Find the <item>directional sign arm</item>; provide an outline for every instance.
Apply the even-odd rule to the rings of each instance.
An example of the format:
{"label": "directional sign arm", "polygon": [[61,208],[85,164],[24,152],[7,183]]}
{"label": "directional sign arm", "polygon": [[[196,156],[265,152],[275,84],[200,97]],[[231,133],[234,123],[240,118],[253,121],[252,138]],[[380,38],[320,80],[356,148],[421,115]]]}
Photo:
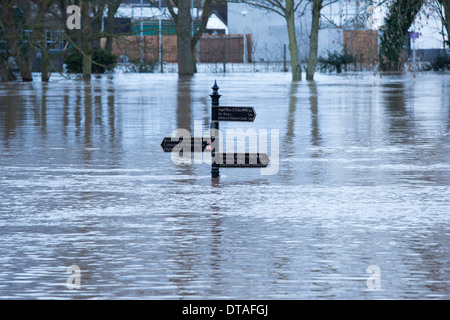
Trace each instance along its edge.
{"label": "directional sign arm", "polygon": [[241,122],[254,122],[256,115],[255,111],[253,107],[235,107],[213,106],[212,115],[212,120],[215,121]]}
{"label": "directional sign arm", "polygon": [[186,149],[191,148],[191,153],[198,152],[204,152],[206,149],[208,145],[208,141],[206,139],[200,138],[191,138],[190,141],[184,141],[182,137],[178,138],[172,138],[168,137],[170,138],[164,138],[164,139],[161,144],[162,149],[166,152],[168,153],[172,152],[174,148],[178,146],[181,150],[181,148]]}
{"label": "directional sign arm", "polygon": [[217,154],[216,159],[212,160],[221,168],[264,168],[268,166],[270,162],[268,155],[264,153],[235,153],[229,154],[231,153]]}

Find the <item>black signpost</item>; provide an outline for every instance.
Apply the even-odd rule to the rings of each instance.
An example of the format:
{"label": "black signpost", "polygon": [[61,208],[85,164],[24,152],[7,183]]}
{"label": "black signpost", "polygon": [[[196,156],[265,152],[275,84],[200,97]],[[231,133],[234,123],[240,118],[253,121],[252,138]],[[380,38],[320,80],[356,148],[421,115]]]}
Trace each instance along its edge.
{"label": "black signpost", "polygon": [[253,107],[236,107],[220,106],[219,101],[221,97],[217,81],[212,88],[213,92],[210,96],[212,100],[211,123],[211,135],[210,142],[202,138],[193,138],[189,141],[184,141],[183,138],[165,138],[161,144],[164,152],[173,152],[175,148],[182,150],[190,147],[192,152],[204,152],[211,143],[211,175],[214,180],[220,176],[220,168],[264,168],[268,166],[270,162],[268,155],[264,153],[219,153],[219,122],[223,121],[230,122],[254,122],[256,115],[255,111]]}
{"label": "black signpost", "polygon": [[212,88],[214,92],[210,96],[212,100],[212,107],[211,130],[211,157],[212,161],[211,166],[211,178],[215,179],[219,178],[220,174],[219,166],[217,164],[214,160],[216,156],[216,152],[219,153],[219,136],[218,132],[219,128],[219,121],[215,117],[214,112],[214,108],[219,107],[219,102],[221,95],[218,93],[219,89],[216,80]]}
{"label": "black signpost", "polygon": [[[212,148],[211,152],[212,160],[212,168],[211,170],[212,178],[218,178],[220,174],[219,168],[263,168],[269,165],[270,160],[267,154],[251,154],[247,153],[243,154],[238,153],[230,154],[221,154],[217,152],[219,144],[218,138],[219,137],[212,133]],[[220,121],[233,122],[254,122],[256,117],[256,113],[253,107],[238,107],[220,106],[219,101],[221,96],[218,92],[220,88],[218,87],[217,82],[214,83],[212,96],[211,131],[218,130]]]}

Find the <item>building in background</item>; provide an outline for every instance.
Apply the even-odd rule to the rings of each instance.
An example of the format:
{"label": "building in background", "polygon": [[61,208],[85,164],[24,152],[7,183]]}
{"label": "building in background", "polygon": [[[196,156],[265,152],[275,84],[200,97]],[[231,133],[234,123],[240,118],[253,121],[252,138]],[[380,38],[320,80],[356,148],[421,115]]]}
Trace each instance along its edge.
{"label": "building in background", "polygon": [[[126,33],[116,39],[113,48],[113,53],[120,56],[125,55],[131,60],[138,60],[153,63],[157,61],[176,63],[177,55],[176,32],[175,24],[168,10],[164,0],[159,1],[139,0],[125,0],[121,5],[116,16],[116,20],[124,22],[130,26]],[[244,61],[244,38],[250,38],[250,36],[236,35],[229,34],[228,24],[228,2],[212,4],[211,12],[206,29],[196,51],[198,62],[234,62],[238,63]],[[193,21],[192,25],[193,33],[197,31],[201,24],[201,4],[198,0],[194,0],[192,11]],[[248,49],[252,48],[249,44]]]}
{"label": "building in background", "polygon": [[[225,2],[213,5],[211,14],[204,37],[200,40],[197,55],[197,62],[280,62],[286,59],[290,61],[289,42],[285,19],[276,13],[259,9],[242,3]],[[341,0],[323,7],[319,36],[318,57],[334,52],[352,55],[360,65],[376,65],[378,61],[379,39],[384,18],[387,12],[387,7],[366,4],[365,0],[360,2]],[[134,58],[140,53],[136,46],[142,46],[143,42],[147,51],[145,60],[155,61],[159,59],[168,62],[176,62],[176,53],[175,26],[166,6],[165,0],[124,0],[116,16],[116,21],[123,25],[121,32],[135,37],[123,37],[127,42],[134,41],[135,45],[122,46],[116,53],[125,53]],[[405,49],[411,57],[417,57],[417,60],[430,60],[442,52],[441,21],[433,15],[427,18],[417,19],[410,31],[418,32],[418,38],[413,38],[405,44]],[[296,16],[297,35],[301,61],[307,62],[309,50],[309,37],[311,21],[311,9],[310,5],[299,10],[305,14]],[[193,0],[192,13],[194,17],[193,26],[194,31],[200,27],[200,0]],[[139,35],[144,40],[138,40]]]}
{"label": "building in background", "polygon": [[[248,33],[252,34],[253,42],[253,53],[255,61],[283,61],[284,57],[284,47],[289,44],[286,22],[283,17],[273,12],[259,9],[245,4],[229,3],[229,25],[230,33]],[[365,26],[361,26],[356,18],[361,16],[364,9],[352,2],[346,1],[341,1],[325,6],[322,10],[322,16],[319,34],[319,46],[318,53],[320,57],[328,52],[345,52],[344,47],[352,47],[346,42],[353,38],[350,35],[344,36],[344,31],[357,30],[368,30],[375,29],[381,25],[379,16],[375,16],[376,12],[372,15],[371,28]],[[309,37],[311,21],[311,7],[298,9],[305,14],[301,16],[297,13],[296,22],[297,29],[296,29],[301,60],[305,62],[307,59],[309,51]],[[372,38],[374,33],[368,33]],[[359,23],[355,28],[354,23]],[[288,59],[290,59],[289,54],[287,50]]]}
{"label": "building in background", "polygon": [[[340,0],[323,8],[319,35],[319,43],[318,56],[324,56],[329,52],[348,53],[353,55],[362,62],[373,64],[378,58],[378,48],[380,32],[387,10],[384,6],[369,5],[362,1],[356,1]],[[238,3],[228,3],[228,25],[230,34],[252,34],[252,52],[254,61],[269,61],[278,62],[283,61],[285,48],[289,43],[286,22],[283,17],[273,12],[256,8],[249,5]],[[443,46],[441,34],[442,24],[438,17],[432,15],[428,17],[422,13],[423,17],[417,19],[410,31],[419,31],[419,38],[406,45],[406,49],[411,53],[414,46],[419,53],[422,49],[423,57],[427,56],[425,51],[441,51]],[[301,61],[306,62],[309,51],[309,36],[311,21],[311,6],[304,9],[304,16],[296,15],[297,35]],[[303,13],[303,8],[298,11]],[[289,60],[289,49],[287,55]]]}
{"label": "building in background", "polygon": [[[128,19],[131,23],[131,31],[137,34],[141,32],[141,20],[144,35],[159,35],[159,21],[162,20],[162,31],[163,35],[171,35],[176,34],[175,25],[169,12],[165,0],[124,0],[121,5],[117,13],[116,18]],[[227,2],[212,5],[211,14],[208,22],[206,34],[228,34],[227,19]],[[199,0],[194,0],[193,3],[192,15],[194,19],[193,23],[194,31],[198,30],[202,13],[200,9]]]}

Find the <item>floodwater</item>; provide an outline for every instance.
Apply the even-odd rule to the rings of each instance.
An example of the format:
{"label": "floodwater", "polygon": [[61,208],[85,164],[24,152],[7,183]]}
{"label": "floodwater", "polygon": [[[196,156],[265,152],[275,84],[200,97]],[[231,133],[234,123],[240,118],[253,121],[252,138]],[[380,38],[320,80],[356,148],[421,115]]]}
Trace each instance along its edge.
{"label": "floodwater", "polygon": [[[0,299],[450,299],[450,75],[425,74],[381,77],[372,74],[338,75],[318,75],[316,82],[291,83],[289,74],[259,74],[199,74],[189,79],[179,79],[175,74],[120,74],[97,77],[89,83],[54,76],[50,83],[0,83]],[[163,153],[160,142],[178,128],[209,127],[212,84],[219,82],[222,106],[254,106],[257,116],[254,123],[220,123],[221,129],[234,128],[279,131],[279,158],[279,169],[274,175],[263,175],[260,169],[221,169],[221,179],[212,182],[208,163],[180,164],[172,161],[171,154]],[[67,273],[68,266],[78,266],[80,273]]]}

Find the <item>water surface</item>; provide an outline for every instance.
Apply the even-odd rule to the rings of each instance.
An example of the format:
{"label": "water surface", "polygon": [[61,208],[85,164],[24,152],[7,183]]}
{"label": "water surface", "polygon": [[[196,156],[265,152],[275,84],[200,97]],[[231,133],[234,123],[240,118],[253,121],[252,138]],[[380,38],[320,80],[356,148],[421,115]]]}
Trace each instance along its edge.
{"label": "water surface", "polygon": [[[450,205],[450,75],[429,74],[378,77],[371,74],[343,75],[319,75],[316,82],[291,83],[288,74],[199,74],[189,79],[180,79],[174,74],[114,75],[98,76],[88,83],[53,76],[50,83],[0,83],[0,299],[450,299],[449,213]],[[222,106],[254,106],[257,114],[255,122],[246,124],[221,123],[221,129],[231,128],[279,130],[280,160],[278,174],[264,177],[258,169],[222,169],[220,181],[211,181],[209,164],[174,164],[160,146],[162,139],[178,128],[192,129],[198,122],[205,131],[210,125],[210,94],[215,79],[219,82]],[[68,290],[66,268],[75,264],[81,268],[81,290]],[[367,267],[380,266],[380,290],[369,290]]]}

